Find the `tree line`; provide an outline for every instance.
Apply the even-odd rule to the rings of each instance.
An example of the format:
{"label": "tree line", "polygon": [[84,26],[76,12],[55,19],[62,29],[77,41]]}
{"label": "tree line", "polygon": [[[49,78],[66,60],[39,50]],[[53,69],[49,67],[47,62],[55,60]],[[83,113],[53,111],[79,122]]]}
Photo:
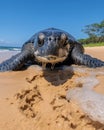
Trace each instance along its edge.
{"label": "tree line", "polygon": [[95,43],[104,42],[104,20],[99,23],[95,23],[88,25],[85,26],[83,30],[82,28],[82,32],[83,32],[88,35],[88,38],[83,39],[79,39],[79,42],[84,43],[82,44]]}

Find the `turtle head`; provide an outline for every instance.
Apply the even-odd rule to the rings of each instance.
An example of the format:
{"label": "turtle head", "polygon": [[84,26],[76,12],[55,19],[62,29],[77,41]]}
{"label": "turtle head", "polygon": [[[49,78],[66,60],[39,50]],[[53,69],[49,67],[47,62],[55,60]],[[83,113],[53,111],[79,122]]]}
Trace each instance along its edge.
{"label": "turtle head", "polygon": [[50,64],[55,65],[57,63],[62,62],[68,57],[70,46],[68,38],[67,33],[65,33],[62,31],[56,30],[58,29],[50,28],[52,29],[48,29],[44,31],[42,31],[38,33],[37,34],[37,38],[35,44],[35,50],[34,54],[37,61],[43,63],[45,66],[48,63],[52,63]]}

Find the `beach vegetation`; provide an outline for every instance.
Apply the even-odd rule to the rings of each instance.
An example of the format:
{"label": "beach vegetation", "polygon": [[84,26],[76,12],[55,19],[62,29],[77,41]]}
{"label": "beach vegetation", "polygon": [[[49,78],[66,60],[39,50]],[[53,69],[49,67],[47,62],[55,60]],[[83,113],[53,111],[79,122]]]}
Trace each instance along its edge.
{"label": "beach vegetation", "polygon": [[88,25],[85,26],[83,30],[82,28],[82,33],[83,31],[86,35],[87,34],[88,37],[83,39],[82,39],[77,40],[81,43],[87,45],[85,44],[90,44],[91,45],[96,44],[96,46],[100,46],[101,43],[101,47],[103,45],[104,41],[104,20],[100,21],[102,22],[96,23],[95,23]]}

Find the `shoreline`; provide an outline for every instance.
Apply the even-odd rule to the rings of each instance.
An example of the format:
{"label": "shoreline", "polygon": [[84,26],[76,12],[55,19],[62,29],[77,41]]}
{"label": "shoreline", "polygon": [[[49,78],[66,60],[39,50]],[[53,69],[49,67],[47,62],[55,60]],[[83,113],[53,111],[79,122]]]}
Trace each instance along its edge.
{"label": "shoreline", "polygon": [[21,51],[11,51],[5,50],[7,51],[0,51],[0,63],[10,58],[11,56],[15,55]]}

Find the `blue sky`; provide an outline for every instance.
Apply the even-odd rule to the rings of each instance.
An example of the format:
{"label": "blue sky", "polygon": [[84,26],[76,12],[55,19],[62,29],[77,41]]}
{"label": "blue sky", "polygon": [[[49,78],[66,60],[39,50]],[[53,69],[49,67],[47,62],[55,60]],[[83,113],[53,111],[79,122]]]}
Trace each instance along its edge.
{"label": "blue sky", "polygon": [[76,39],[87,37],[81,30],[86,25],[104,20],[104,0],[0,0],[0,43],[4,43],[0,45],[7,46],[22,46],[23,43],[27,40],[36,32],[46,28],[53,27],[59,28],[64,30],[68,32],[73,35]]}

